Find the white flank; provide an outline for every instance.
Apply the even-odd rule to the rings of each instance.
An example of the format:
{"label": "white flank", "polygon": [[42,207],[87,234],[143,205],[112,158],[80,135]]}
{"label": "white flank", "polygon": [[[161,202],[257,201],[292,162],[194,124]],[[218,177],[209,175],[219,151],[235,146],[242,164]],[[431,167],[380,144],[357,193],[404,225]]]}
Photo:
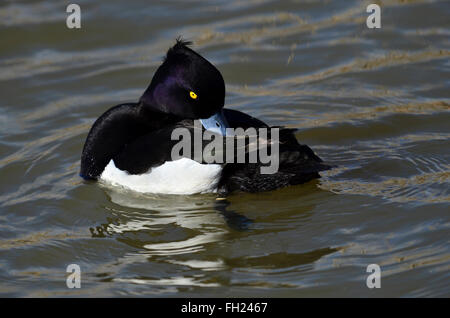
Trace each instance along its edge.
{"label": "white flank", "polygon": [[113,185],[118,185],[138,192],[145,193],[178,194],[190,194],[212,192],[216,191],[218,182],[220,178],[221,165],[215,164],[201,164],[188,158],[184,158],[174,161],[169,161],[160,166],[151,169],[146,173],[139,175],[132,175],[117,168],[112,160],[107,165],[100,178],[104,181]]}

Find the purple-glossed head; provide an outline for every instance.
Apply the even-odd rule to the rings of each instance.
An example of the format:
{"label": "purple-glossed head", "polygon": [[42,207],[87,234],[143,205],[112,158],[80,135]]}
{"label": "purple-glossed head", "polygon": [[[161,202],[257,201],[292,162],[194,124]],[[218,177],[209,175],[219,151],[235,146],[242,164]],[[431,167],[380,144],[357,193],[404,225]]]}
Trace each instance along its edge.
{"label": "purple-glossed head", "polygon": [[167,54],[163,63],[157,70],[150,85],[140,99],[144,106],[154,110],[178,116],[182,118],[197,119],[202,119],[209,118],[215,114],[220,112],[224,105],[225,93],[225,86],[223,78],[219,70],[204,58],[188,47],[189,43],[178,39],[176,44],[168,50]]}

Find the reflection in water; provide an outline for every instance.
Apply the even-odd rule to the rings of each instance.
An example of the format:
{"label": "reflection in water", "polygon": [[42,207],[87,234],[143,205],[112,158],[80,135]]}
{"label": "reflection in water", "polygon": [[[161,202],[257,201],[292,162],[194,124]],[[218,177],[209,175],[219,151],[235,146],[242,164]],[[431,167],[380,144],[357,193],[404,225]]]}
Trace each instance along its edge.
{"label": "reflection in water", "polygon": [[[132,209],[123,209],[118,207],[111,210],[112,216],[108,218],[108,223],[90,229],[93,237],[116,236],[119,240],[136,245],[136,237],[130,234],[139,234],[139,238],[145,237],[149,240],[139,239],[139,246],[146,250],[146,255],[173,255],[197,252],[203,250],[205,245],[223,239],[224,235],[229,232],[223,221],[233,230],[246,230],[251,223],[248,218],[233,211],[228,210],[229,202],[225,200],[219,200],[213,195],[196,195],[192,196],[176,195],[144,194],[138,193],[118,187],[102,184],[102,186],[108,194],[113,202],[123,207]],[[168,228],[172,228],[181,236],[177,239],[172,236],[168,239],[160,238]]]}
{"label": "reflection in water", "polygon": [[112,236],[119,241],[137,249],[137,251],[127,253],[118,259],[114,265],[123,268],[127,266],[152,262],[160,262],[173,266],[188,268],[197,272],[193,277],[179,276],[168,271],[157,276],[147,274],[140,277],[112,277],[113,282],[143,285],[159,286],[165,290],[173,286],[217,287],[221,285],[216,282],[205,282],[205,275],[201,272],[217,271],[225,269],[225,263],[220,255],[205,259],[204,253],[208,245],[226,240],[226,235],[232,230],[246,230],[251,222],[245,217],[227,209],[229,202],[225,200],[216,200],[216,195],[195,195],[191,196],[148,194],[137,193],[123,188],[102,184],[102,187],[116,206],[110,209],[111,216],[107,217],[107,222],[90,229],[93,237],[103,237]]}
{"label": "reflection in water", "polygon": [[175,286],[187,286],[210,287],[217,287],[220,285],[216,283],[202,283],[193,278],[185,277],[171,277],[173,278],[153,280],[149,279],[139,279],[135,278],[131,279],[117,278],[114,279],[115,282],[136,284],[151,285]]}
{"label": "reflection in water", "polygon": [[[102,265],[102,280],[124,284],[145,285],[158,290],[162,288],[166,293],[171,287],[180,288],[187,286],[207,287],[236,286],[242,284],[230,278],[225,279],[211,278],[209,273],[222,273],[231,269],[239,276],[245,273],[258,276],[273,273],[287,278],[296,273],[311,270],[315,262],[326,256],[337,252],[338,248],[327,247],[301,253],[276,252],[272,244],[278,245],[277,241],[269,240],[261,245],[258,237],[267,233],[290,237],[289,231],[295,232],[303,230],[301,224],[307,224],[312,216],[311,212],[315,206],[306,199],[308,195],[316,195],[323,192],[313,182],[304,186],[281,189],[276,194],[272,192],[252,195],[236,196],[229,199],[216,199],[215,195],[196,195],[192,196],[149,194],[138,193],[119,187],[103,184],[102,187],[115,205],[108,208],[110,212],[106,223],[91,229],[92,237],[112,237],[136,250],[126,253],[112,263]],[[254,223],[244,216],[230,210],[230,205],[238,208],[253,206],[255,211],[261,211]],[[296,287],[300,282],[280,283],[262,278],[253,282],[252,286],[269,287],[285,286]],[[110,277],[107,269],[113,265],[119,273],[129,267],[138,267],[131,276],[127,272]],[[232,237],[241,237],[240,249],[226,247]],[[224,245],[223,253],[210,255],[210,245]],[[267,202],[285,204],[277,210],[264,211]],[[164,268],[155,272],[155,264],[162,264]],[[299,210],[299,201],[303,201],[303,208]],[[148,263],[152,264],[152,270],[146,269]],[[247,249],[252,249],[252,255],[247,255]],[[240,200],[234,205],[230,204],[236,199]],[[178,275],[182,267],[184,275]]]}
{"label": "reflection in water", "polygon": [[337,252],[340,248],[322,248],[320,249],[304,253],[291,253],[281,252],[263,256],[244,258],[235,258],[227,260],[227,265],[233,267],[245,268],[246,270],[254,272],[269,273],[274,269],[277,273],[284,272],[296,272],[301,266],[310,265],[327,255]]}

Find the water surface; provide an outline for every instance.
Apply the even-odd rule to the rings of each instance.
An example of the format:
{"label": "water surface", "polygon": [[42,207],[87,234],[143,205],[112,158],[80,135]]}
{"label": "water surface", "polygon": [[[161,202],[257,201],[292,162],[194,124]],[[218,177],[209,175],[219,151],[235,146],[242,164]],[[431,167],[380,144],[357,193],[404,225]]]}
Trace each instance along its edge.
{"label": "water surface", "polygon": [[[382,29],[367,29],[365,22],[367,1],[351,1],[191,1],[78,1],[82,10],[82,29],[67,30],[64,2],[54,1],[4,1],[0,5],[0,266],[0,296],[121,296],[194,297],[407,296],[450,296],[449,204],[450,200],[450,42],[449,1],[378,1],[382,8]],[[142,195],[83,181],[78,176],[81,150],[88,131],[95,119],[112,105],[138,100],[166,52],[178,35],[194,42],[193,48],[214,63],[223,74],[227,87],[226,107],[244,111],[271,124],[299,128],[296,137],[337,168],[322,174],[322,179],[298,186],[257,194],[234,194],[220,201],[215,194],[186,196]],[[82,289],[66,288],[66,266],[73,263],[81,265]],[[381,289],[371,290],[366,287],[367,265],[380,264],[382,272]]]}

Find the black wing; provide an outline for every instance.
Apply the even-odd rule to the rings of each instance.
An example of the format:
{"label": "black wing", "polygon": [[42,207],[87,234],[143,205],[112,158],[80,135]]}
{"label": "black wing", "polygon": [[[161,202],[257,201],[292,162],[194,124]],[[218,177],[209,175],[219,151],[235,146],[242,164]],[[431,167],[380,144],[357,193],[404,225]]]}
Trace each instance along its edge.
{"label": "black wing", "polygon": [[245,129],[253,127],[256,128],[268,128],[269,126],[262,121],[256,118],[239,111],[231,109],[223,109],[224,116],[225,116],[227,120],[229,125],[233,128],[241,127]]}
{"label": "black wing", "polygon": [[[320,177],[319,172],[332,168],[332,166],[326,164],[306,145],[299,144],[294,134],[296,130],[282,127],[270,127],[270,128],[279,128],[279,170],[273,174],[261,174],[261,163],[250,163],[242,164],[236,163],[226,164],[222,172],[222,177],[219,184],[219,191],[223,193],[228,193],[234,191],[256,192],[273,190],[279,188],[289,185],[301,184],[316,178]],[[268,128],[269,126],[260,120],[235,110],[228,110],[224,109],[226,117],[230,126],[234,128],[241,127],[245,129],[250,127],[261,128]]]}
{"label": "black wing", "polygon": [[[183,120],[173,124],[167,125],[157,130],[152,131],[142,135],[127,143],[122,147],[120,152],[113,157],[116,167],[122,170],[126,170],[131,174],[141,174],[146,172],[153,167],[159,166],[165,162],[172,160],[171,155],[172,149],[179,140],[171,140],[172,131],[176,128],[187,128],[190,132],[191,136],[194,136],[194,124],[192,120]],[[265,123],[257,119],[239,111],[228,109],[223,109],[225,117],[231,127],[241,127],[245,129],[252,127],[268,127]],[[191,156],[185,156],[193,159],[193,145],[192,143]],[[223,148],[222,158],[225,158],[225,144]],[[202,149],[210,142],[203,141]],[[205,163],[200,158],[199,162]]]}
{"label": "black wing", "polygon": [[[286,186],[307,182],[312,179],[320,177],[318,172],[332,168],[320,159],[308,146],[299,144],[294,134],[296,130],[282,127],[270,127],[279,129],[279,170],[273,174],[262,174],[260,169],[263,164],[259,163],[225,163],[218,189],[223,193],[235,191],[256,192],[271,190]],[[116,166],[121,170],[125,170],[132,174],[138,174],[145,173],[151,168],[172,160],[171,155],[172,149],[179,140],[172,140],[171,136],[174,129],[179,127],[188,128],[192,137],[195,128],[192,120],[184,120],[174,124],[166,125],[162,128],[145,134],[126,144],[118,154],[113,158]],[[260,120],[235,110],[224,109],[224,114],[229,124],[233,128],[241,127],[245,129],[252,127],[257,128],[271,128]],[[203,149],[210,141],[203,141]],[[186,156],[193,159],[193,148],[191,148],[191,156]],[[226,150],[225,139],[223,149]],[[222,157],[225,158],[225,150]]]}
{"label": "black wing", "polygon": [[173,130],[180,127],[188,128],[193,136],[193,124],[192,120],[184,120],[177,123],[167,125],[164,127],[154,131],[150,132],[139,137],[124,146],[120,152],[113,158],[115,164],[118,169],[127,171],[131,174],[141,174],[146,172],[153,167],[161,165],[165,162],[172,160],[171,155],[173,147],[180,141],[171,139]]}

